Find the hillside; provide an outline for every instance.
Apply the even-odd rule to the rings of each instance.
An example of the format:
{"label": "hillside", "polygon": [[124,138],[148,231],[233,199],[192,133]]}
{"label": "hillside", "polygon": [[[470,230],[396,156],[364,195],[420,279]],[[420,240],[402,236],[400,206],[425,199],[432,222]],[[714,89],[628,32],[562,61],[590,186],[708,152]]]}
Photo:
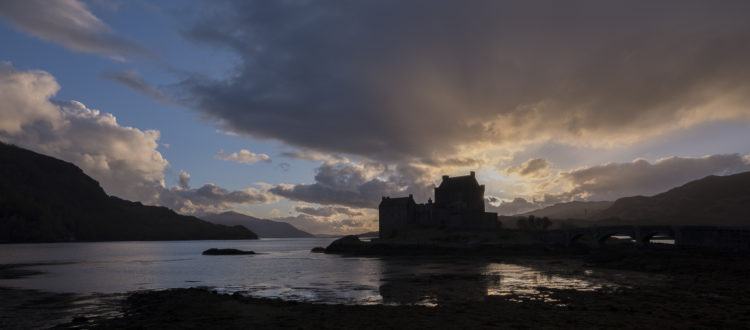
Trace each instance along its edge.
{"label": "hillside", "polygon": [[537,217],[547,217],[551,219],[589,219],[596,214],[612,206],[614,202],[608,201],[595,201],[591,202],[577,201],[572,202],[559,203],[540,209],[515,215],[516,216],[526,216],[533,215]]}
{"label": "hillside", "polygon": [[660,194],[649,197],[639,196],[618,199],[612,206],[598,213],[593,217],[603,223],[654,224],[705,225],[732,226],[750,226],[750,171],[727,176],[710,176],[694,181]]}
{"label": "hillside", "polygon": [[209,214],[201,217],[202,219],[212,223],[233,226],[241,225],[256,233],[260,238],[286,238],[309,237],[314,237],[313,235],[304,231],[300,230],[288,223],[256,218],[254,217],[234,212],[225,212],[220,214]]}
{"label": "hillside", "polygon": [[180,215],[165,207],[145,206],[138,202],[131,202],[106,194],[97,181],[83,173],[81,169],[70,163],[14,146],[0,143],[0,243],[19,242],[102,241],[137,240],[187,240],[210,239],[256,239],[256,235],[245,228],[215,225],[190,216]]}

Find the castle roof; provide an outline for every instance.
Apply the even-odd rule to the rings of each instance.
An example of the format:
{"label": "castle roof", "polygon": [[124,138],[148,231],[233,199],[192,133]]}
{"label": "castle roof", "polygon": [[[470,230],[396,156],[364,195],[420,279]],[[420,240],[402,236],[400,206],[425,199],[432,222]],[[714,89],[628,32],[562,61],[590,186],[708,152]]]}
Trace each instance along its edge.
{"label": "castle roof", "polygon": [[397,198],[383,197],[379,207],[392,207],[406,206],[410,204],[415,204],[412,194],[407,197],[401,197]]}
{"label": "castle roof", "polygon": [[471,175],[453,177],[443,176],[443,180],[438,188],[444,189],[457,190],[463,190],[467,188],[476,188],[479,184],[473,172]]}

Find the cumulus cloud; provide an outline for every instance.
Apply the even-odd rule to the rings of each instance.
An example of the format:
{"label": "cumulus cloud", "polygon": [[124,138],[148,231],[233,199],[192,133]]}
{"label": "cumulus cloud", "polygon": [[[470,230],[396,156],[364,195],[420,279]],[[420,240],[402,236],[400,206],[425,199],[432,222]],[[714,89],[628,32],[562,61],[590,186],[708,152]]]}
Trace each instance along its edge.
{"label": "cumulus cloud", "polygon": [[52,76],[42,71],[18,71],[6,62],[0,66],[0,128],[0,140],[26,148],[73,163],[83,169],[85,173],[100,182],[106,192],[126,199],[167,206],[184,213],[194,213],[202,211],[224,209],[235,204],[269,203],[279,199],[265,190],[250,188],[232,192],[209,183],[197,189],[189,189],[190,175],[184,171],[179,172],[179,186],[168,189],[164,183],[164,173],[169,164],[157,150],[160,132],[119,125],[113,115],[89,108],[79,101],[50,101],[60,87]]}
{"label": "cumulus cloud", "polygon": [[551,165],[546,159],[542,158],[534,158],[529,160],[518,166],[508,167],[505,171],[505,175],[511,175],[516,174],[523,177],[534,178],[544,178],[550,176],[550,171]]}
{"label": "cumulus cloud", "polygon": [[58,43],[73,51],[99,54],[121,60],[123,55],[130,56],[151,56],[150,52],[136,43],[117,36],[111,28],[92,13],[83,2],[76,0],[60,0],[56,1],[34,0],[15,1],[11,0],[1,0],[0,5],[0,15],[15,27],[41,39]]}
{"label": "cumulus cloud", "polygon": [[253,153],[245,149],[241,149],[240,151],[229,154],[226,153],[222,150],[217,153],[217,157],[224,160],[231,161],[239,163],[244,163],[249,164],[256,163],[262,161],[266,162],[270,162],[271,158],[266,154],[259,154]]}
{"label": "cumulus cloud", "polygon": [[271,220],[278,221],[287,222],[304,231],[316,234],[358,234],[364,231],[376,230],[378,221],[374,218],[358,220],[352,219],[336,219],[316,217],[305,214],[301,214],[296,216],[274,218]]}
{"label": "cumulus cloud", "polygon": [[169,164],[158,151],[159,131],[145,130],[119,125],[113,115],[89,108],[77,101],[49,101],[60,87],[52,76],[43,71],[17,71],[10,64],[5,63],[0,66],[0,91],[3,101],[0,105],[0,140],[27,148],[71,162],[79,166],[89,175],[97,179],[108,193],[129,199],[149,201],[155,199],[158,194],[157,189],[163,186],[163,172]]}
{"label": "cumulus cloud", "polygon": [[191,178],[190,174],[184,171],[180,171],[178,178],[179,186],[184,189],[188,189],[190,188],[189,183],[190,178]]}
{"label": "cumulus cloud", "polygon": [[344,207],[333,207],[329,206],[314,208],[316,207],[302,206],[296,206],[295,211],[309,215],[314,216],[326,217],[330,217],[336,215],[344,215],[354,217],[359,216],[363,216],[364,213],[352,210],[348,208]]}
{"label": "cumulus cloud", "polygon": [[148,96],[160,103],[169,104],[173,103],[162,91],[151,85],[142,79],[140,75],[135,71],[121,71],[119,72],[110,72],[102,73],[101,76],[105,78],[110,79],[127,87],[135,91]]}
{"label": "cumulus cloud", "polygon": [[491,196],[487,196],[486,201],[485,208],[487,212],[495,212],[499,215],[513,215],[523,213],[537,209],[541,207],[541,205],[535,202],[530,202],[523,198],[515,198],[511,201],[502,200],[496,197]]}
{"label": "cumulus cloud", "polygon": [[181,213],[188,214],[193,214],[210,212],[212,213],[225,211],[238,204],[264,204],[279,201],[278,197],[264,190],[253,188],[247,188],[243,190],[231,191],[217,186],[213,184],[205,184],[199,188],[193,189],[181,187],[174,187],[161,193],[159,197],[159,204],[167,206]]}
{"label": "cumulus cloud", "polygon": [[557,181],[567,184],[569,188],[562,193],[545,196],[545,202],[569,201],[575,199],[598,200],[614,200],[621,197],[640,195],[653,195],[697,179],[710,175],[728,175],[746,171],[750,171],[750,163],[747,156],[735,154],[714,155],[697,158],[675,157],[665,158],[652,163],[642,159],[638,159],[628,163],[612,163],[575,170],[561,173]]}
{"label": "cumulus cloud", "polygon": [[749,2],[730,2],[720,6],[698,1],[618,2],[587,1],[540,3],[524,1],[482,1],[458,2],[449,0],[324,2],[238,1],[207,11],[202,19],[185,30],[184,35],[197,42],[222,47],[237,55],[240,63],[226,80],[194,76],[179,84],[192,107],[221,122],[226,129],[259,138],[277,139],[290,145],[326,153],[352,154],[388,162],[415,157],[425,160],[446,159],[468,148],[508,147],[524,142],[553,139],[562,143],[594,145],[639,141],[655,134],[715,120],[750,120],[750,67],[745,59],[750,58]]}
{"label": "cumulus cloud", "polygon": [[52,76],[46,72],[37,70],[25,71],[15,70],[9,62],[0,62],[0,96],[2,111],[2,121],[0,121],[0,132],[7,134],[16,134],[22,131],[24,126],[30,125],[36,122],[45,122],[51,125],[57,125],[63,120],[59,107],[49,102],[49,98],[57,93],[60,87]]}
{"label": "cumulus cloud", "polygon": [[401,196],[411,193],[418,197],[426,198],[432,194],[432,183],[424,180],[424,174],[418,169],[405,166],[396,169],[388,168],[388,166],[376,164],[346,163],[324,163],[316,169],[315,182],[311,184],[299,184],[295,185],[283,184],[271,188],[270,192],[292,200],[327,205],[340,205],[358,208],[376,208],[382,196]]}

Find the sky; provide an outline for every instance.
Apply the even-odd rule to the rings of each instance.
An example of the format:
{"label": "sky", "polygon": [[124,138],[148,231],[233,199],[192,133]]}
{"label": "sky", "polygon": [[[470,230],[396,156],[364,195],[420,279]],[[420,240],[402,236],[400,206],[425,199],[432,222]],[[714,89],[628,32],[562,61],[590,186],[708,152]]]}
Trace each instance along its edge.
{"label": "sky", "polygon": [[443,175],[465,175],[474,170],[486,190],[487,209],[507,216],[562,202],[611,200],[632,195],[652,195],[709,175],[726,175],[750,170],[750,20],[745,19],[750,6],[747,1],[448,1],[440,0],[388,1],[238,1],[0,0],[0,140],[74,163],[99,182],[108,194],[195,215],[229,210],[290,223],[311,233],[360,233],[377,229],[377,206],[382,196],[398,197],[413,194],[417,202],[426,202]]}

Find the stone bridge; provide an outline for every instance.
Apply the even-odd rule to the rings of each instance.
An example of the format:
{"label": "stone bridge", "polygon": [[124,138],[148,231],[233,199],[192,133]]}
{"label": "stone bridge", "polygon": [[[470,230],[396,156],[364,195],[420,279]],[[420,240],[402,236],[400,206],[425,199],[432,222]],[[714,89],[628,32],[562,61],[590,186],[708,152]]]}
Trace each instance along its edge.
{"label": "stone bridge", "polygon": [[609,238],[613,236],[628,236],[634,240],[637,245],[646,245],[655,236],[662,236],[674,239],[675,246],[689,248],[710,248],[726,250],[740,250],[745,251],[750,250],[750,228],[742,227],[683,226],[603,226],[601,227],[592,227],[551,230],[544,233],[544,241],[551,243],[562,244],[568,246],[582,239],[602,245]]}

